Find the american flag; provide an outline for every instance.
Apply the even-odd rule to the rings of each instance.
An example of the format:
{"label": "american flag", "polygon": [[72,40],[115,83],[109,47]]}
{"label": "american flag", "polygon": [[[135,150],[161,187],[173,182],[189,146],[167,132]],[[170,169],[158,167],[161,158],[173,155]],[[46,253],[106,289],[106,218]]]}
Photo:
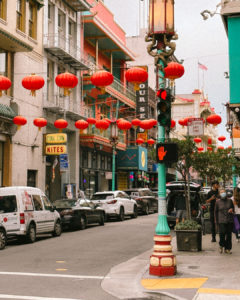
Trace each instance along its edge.
{"label": "american flag", "polygon": [[206,66],[198,62],[198,67],[203,70],[207,71],[208,69]]}

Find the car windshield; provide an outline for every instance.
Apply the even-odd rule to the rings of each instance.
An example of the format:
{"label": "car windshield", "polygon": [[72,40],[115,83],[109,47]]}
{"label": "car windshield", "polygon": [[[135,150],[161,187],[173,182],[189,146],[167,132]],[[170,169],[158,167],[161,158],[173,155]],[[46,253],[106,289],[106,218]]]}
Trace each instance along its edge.
{"label": "car windshield", "polygon": [[77,206],[78,203],[76,199],[60,199],[62,200],[58,200],[54,201],[53,205],[57,207],[55,208],[71,208]]}
{"label": "car windshield", "polygon": [[102,194],[94,194],[91,199],[92,201],[99,200],[113,199],[114,198],[114,194],[112,193],[104,193]]}

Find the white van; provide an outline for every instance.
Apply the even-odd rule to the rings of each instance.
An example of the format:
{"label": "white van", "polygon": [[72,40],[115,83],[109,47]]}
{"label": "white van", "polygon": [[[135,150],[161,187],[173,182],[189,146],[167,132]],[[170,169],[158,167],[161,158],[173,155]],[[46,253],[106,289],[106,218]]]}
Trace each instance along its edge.
{"label": "white van", "polygon": [[60,215],[55,209],[53,205],[42,191],[38,188],[22,186],[12,186],[8,187],[0,188],[0,221],[5,229],[7,237],[16,236],[20,238],[24,237],[31,243],[35,242],[36,238],[36,234],[45,233],[52,233],[53,236],[60,236],[62,231]]}

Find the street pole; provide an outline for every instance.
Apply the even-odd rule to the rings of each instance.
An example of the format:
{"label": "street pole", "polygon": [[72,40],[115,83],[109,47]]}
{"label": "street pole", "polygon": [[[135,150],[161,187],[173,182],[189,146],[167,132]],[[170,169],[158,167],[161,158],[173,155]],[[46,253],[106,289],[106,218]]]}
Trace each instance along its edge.
{"label": "street pole", "polygon": [[[233,189],[237,187],[237,177],[235,173],[235,168],[236,170],[235,165],[233,165],[232,168],[233,175],[232,177],[233,185]],[[234,155],[234,145],[233,136],[231,136],[232,144],[232,155]]]}
{"label": "street pole", "polygon": [[[115,171],[116,167],[115,162],[116,164],[116,158],[115,154],[116,150],[116,146],[118,137],[116,136],[114,137],[112,137],[112,149],[113,147],[112,152],[113,150],[112,157],[112,191],[115,191]],[[113,125],[113,123],[112,122],[112,126],[117,126],[116,122],[118,117],[119,104],[119,100],[117,100],[116,109],[116,113],[115,117],[116,119]],[[114,131],[115,133],[116,135],[116,127]],[[111,129],[112,131],[112,128]]]}

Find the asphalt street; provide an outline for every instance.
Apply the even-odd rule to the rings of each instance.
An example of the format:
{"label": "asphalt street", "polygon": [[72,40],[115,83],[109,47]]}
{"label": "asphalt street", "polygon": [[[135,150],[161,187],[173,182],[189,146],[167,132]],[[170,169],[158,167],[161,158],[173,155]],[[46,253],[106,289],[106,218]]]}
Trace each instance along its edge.
{"label": "asphalt street", "polygon": [[6,249],[0,253],[0,299],[26,299],[33,300],[52,299],[112,300],[117,298],[105,292],[100,285],[112,268],[152,248],[154,231],[157,221],[157,214],[146,216],[141,216],[136,219],[127,219],[123,222],[114,221],[106,223],[105,226],[92,226],[82,231],[81,230],[64,232],[60,238],[52,238],[49,236],[40,237],[35,244],[21,244],[15,241],[10,242]]}

